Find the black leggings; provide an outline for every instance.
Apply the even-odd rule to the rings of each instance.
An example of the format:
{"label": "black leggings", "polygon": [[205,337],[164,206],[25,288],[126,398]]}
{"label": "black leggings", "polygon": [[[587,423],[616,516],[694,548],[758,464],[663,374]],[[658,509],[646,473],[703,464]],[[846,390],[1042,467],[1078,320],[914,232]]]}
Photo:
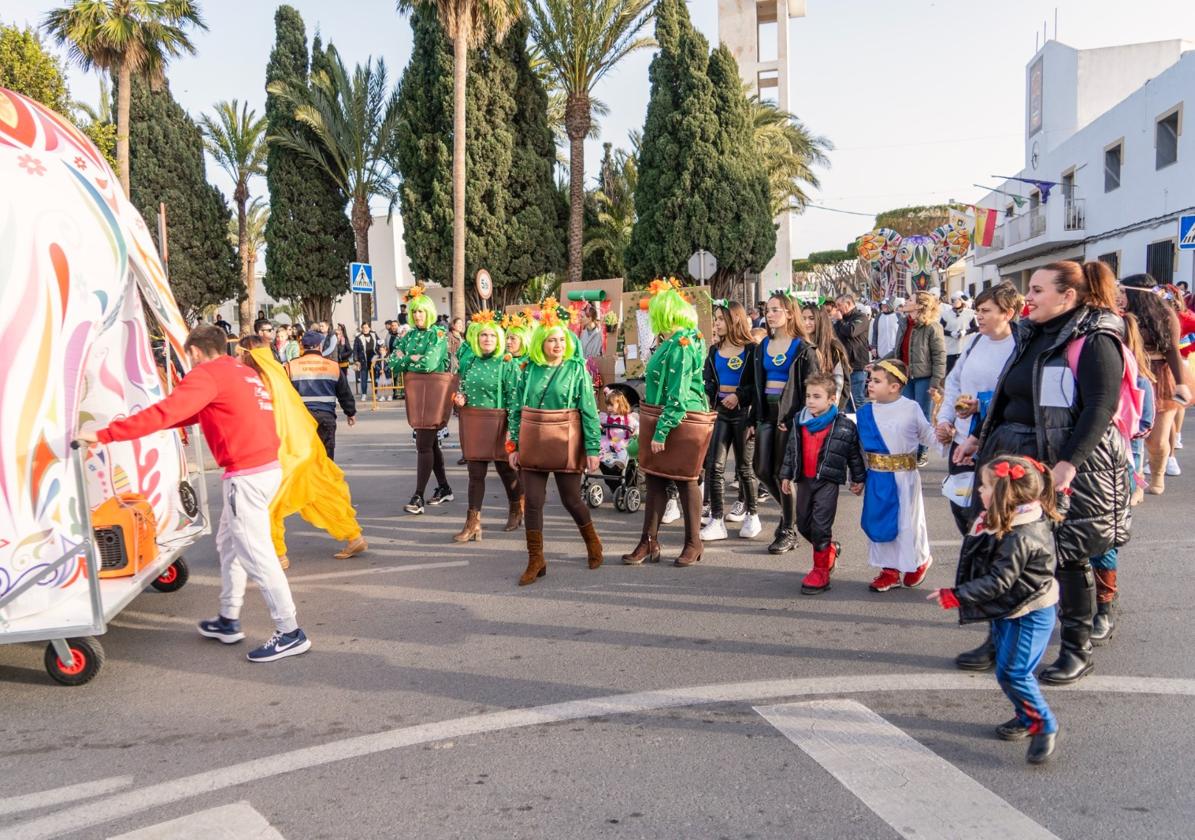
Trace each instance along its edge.
{"label": "black leggings", "polygon": [[434,472],[439,485],[444,487],[448,484],[444,466],[444,461],[438,438],[438,431],[433,429],[415,429],[417,456],[417,484],[416,491],[420,496],[424,495],[430,476]]}
{"label": "black leggings", "polygon": [[785,530],[793,531],[795,520],[795,494],[782,494],[780,473],[790,433],[780,429],[775,419],[775,407],[769,410],[770,420],[757,424],[756,431],[755,473],[780,507],[782,516],[780,527]]}
{"label": "black leggings", "polygon": [[724,514],[724,486],[727,454],[733,448],[736,472],[739,479],[740,493],[749,514],[757,514],[757,487],[752,465],[755,442],[747,439],[748,420],[741,414],[728,414],[719,410],[713,433],[707,464],[706,489],[708,493],[712,516],[720,519]]}
{"label": "black leggings", "polygon": [[[467,466],[469,479],[468,492],[468,509],[480,511],[483,507],[485,490],[485,482],[490,462],[482,461],[468,461]],[[505,462],[495,461],[496,470],[506,492],[508,500],[512,503],[517,502],[521,494],[517,472]]]}
{"label": "black leggings", "polygon": [[578,526],[583,527],[591,522],[590,512],[581,495],[582,474],[576,473],[551,473],[527,470],[520,470],[519,477],[525,496],[525,530],[543,532],[544,522],[544,508],[546,500],[548,477],[554,475],[561,502]]}

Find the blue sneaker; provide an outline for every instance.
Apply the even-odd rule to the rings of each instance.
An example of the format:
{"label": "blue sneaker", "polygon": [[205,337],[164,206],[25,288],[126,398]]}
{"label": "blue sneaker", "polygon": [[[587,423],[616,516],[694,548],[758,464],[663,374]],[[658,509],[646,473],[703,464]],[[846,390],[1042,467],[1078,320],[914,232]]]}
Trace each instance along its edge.
{"label": "blue sneaker", "polygon": [[282,633],[276,632],[267,643],[249,652],[247,656],[249,661],[263,663],[301,654],[306,652],[312,647],[309,640],[300,628],[290,633]]}
{"label": "blue sneaker", "polygon": [[236,643],[244,639],[245,635],[241,630],[240,620],[226,618],[220,615],[213,619],[202,620],[198,624],[198,631],[202,636],[218,640],[226,644]]}

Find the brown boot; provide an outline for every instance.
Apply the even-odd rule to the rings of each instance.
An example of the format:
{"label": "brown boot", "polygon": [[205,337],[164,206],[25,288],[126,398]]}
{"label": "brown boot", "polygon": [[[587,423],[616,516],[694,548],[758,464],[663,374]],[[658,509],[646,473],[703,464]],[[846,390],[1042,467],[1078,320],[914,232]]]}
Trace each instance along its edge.
{"label": "brown boot", "polygon": [[627,565],[641,565],[645,562],[659,563],[661,551],[657,538],[643,534],[639,543],[631,553],[622,555],[622,562]]}
{"label": "brown boot", "polygon": [[694,565],[701,561],[703,550],[702,544],[695,544],[686,543],[680,555],[674,561],[673,565],[679,567],[686,567]]}
{"label": "brown boot", "polygon": [[527,530],[526,539],[528,555],[528,566],[517,583],[522,587],[533,583],[540,577],[546,576],[546,564],[543,553],[543,536],[542,531],[533,531]]}
{"label": "brown boot", "polygon": [[599,568],[603,562],[603,547],[594,525],[591,521],[580,528],[580,532],[584,540],[586,546],[588,566],[590,570]]}
{"label": "brown boot", "polygon": [[524,500],[521,496],[518,501],[510,503],[508,519],[503,529],[506,532],[514,531],[522,526],[524,515]]}
{"label": "brown boot", "polygon": [[342,549],[334,555],[334,559],[348,559],[367,550],[369,545],[362,535],[359,535],[353,539]]}
{"label": "brown boot", "polygon": [[1147,457],[1149,462],[1150,470],[1146,492],[1151,495],[1163,495],[1165,488],[1165,473],[1168,457],[1166,451],[1151,453],[1147,451]]}
{"label": "brown boot", "polygon": [[475,540],[480,542],[482,538],[482,532],[480,516],[480,510],[470,509],[467,512],[467,517],[466,522],[461,532],[453,536],[454,541],[460,543],[466,543]]}

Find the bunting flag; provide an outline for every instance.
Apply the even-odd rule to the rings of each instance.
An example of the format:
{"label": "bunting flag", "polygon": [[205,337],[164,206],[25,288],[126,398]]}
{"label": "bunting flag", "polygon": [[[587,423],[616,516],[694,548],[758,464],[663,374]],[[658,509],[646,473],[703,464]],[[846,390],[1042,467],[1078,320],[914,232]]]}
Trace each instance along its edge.
{"label": "bunting flag", "polygon": [[1003,178],[1006,180],[1013,180],[1029,184],[1037,188],[1041,194],[1041,204],[1047,204],[1050,191],[1054,186],[1059,186],[1058,182],[1039,180],[1035,179],[1018,177],[998,176],[993,175],[994,178]]}
{"label": "bunting flag", "polygon": [[1019,209],[1025,205],[1027,201],[1025,197],[1014,194],[998,189],[988,187],[983,185],[973,184],[973,186],[983,189],[987,191],[1008,197],[1014,202],[1015,206]]}

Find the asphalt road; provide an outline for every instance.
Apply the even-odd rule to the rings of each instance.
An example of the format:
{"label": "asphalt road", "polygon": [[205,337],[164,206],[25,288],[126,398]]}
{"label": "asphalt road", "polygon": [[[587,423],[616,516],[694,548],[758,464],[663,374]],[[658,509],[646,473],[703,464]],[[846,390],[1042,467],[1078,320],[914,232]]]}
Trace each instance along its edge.
{"label": "asphalt road", "polygon": [[[414,518],[400,511],[412,492],[413,441],[392,404],[339,432],[338,447],[372,551],[350,561],[331,559],[337,545],[295,517],[290,523],[291,579],[303,626],[315,645],[309,654],[269,665],[250,665],[243,653],[272,630],[263,603],[250,587],[243,616],[248,642],[228,647],[197,636],[194,623],[215,613],[219,571],[210,536],[187,553],[193,579],[174,595],[147,592],[116,620],[103,640],[108,664],[92,684],[72,690],[52,684],[41,667],[41,646],[0,647],[0,837],[200,836],[314,838],[458,837],[871,838],[958,836],[969,817],[999,836],[1024,836],[1002,820],[1019,818],[1058,838],[1187,838],[1195,821],[1194,656],[1190,642],[1193,477],[1172,478],[1168,493],[1136,509],[1133,543],[1122,554],[1120,622],[1112,645],[1097,650],[1096,671],[1074,690],[1046,689],[1063,728],[1057,759],[1042,769],[1024,764],[1024,745],[996,741],[991,729],[1011,714],[991,675],[965,676],[953,668],[952,656],[981,637],[923,599],[929,588],[951,584],[958,537],[937,486],[944,472],[937,460],[923,473],[936,562],[923,589],[872,594],[857,500],[843,492],[837,532],[845,553],[828,594],[802,598],[798,584],[811,559],[807,544],[779,559],[766,554],[766,539],[713,543],[697,568],[623,567],[617,558],[637,541],[641,518],[604,508],[596,515],[609,562],[590,572],[576,531],[552,495],[546,531],[548,575],[531,588],[514,585],[525,562],[521,534],[503,535],[504,506],[496,478],[487,499],[484,541],[459,548],[449,540],[464,520],[466,477],[448,452],[456,501]],[[811,734],[849,733],[830,747],[838,765],[769,723],[767,708],[792,705],[799,714],[820,716]],[[854,701],[883,720],[842,723],[844,701]],[[680,549],[680,523],[663,529],[665,551]],[[765,534],[775,525],[775,505],[764,507]]]}

